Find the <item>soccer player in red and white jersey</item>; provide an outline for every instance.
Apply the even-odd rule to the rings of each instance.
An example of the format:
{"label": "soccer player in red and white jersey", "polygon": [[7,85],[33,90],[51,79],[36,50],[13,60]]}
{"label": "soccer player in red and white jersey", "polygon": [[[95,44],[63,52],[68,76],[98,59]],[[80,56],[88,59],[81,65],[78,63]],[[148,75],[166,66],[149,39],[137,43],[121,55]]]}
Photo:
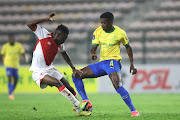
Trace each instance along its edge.
{"label": "soccer player in red and white jersey", "polygon": [[50,33],[44,28],[37,24],[39,23],[49,21],[54,21],[53,16],[54,18],[55,14],[54,11],[47,16],[47,18],[38,19],[31,21],[27,22],[27,26],[35,33],[38,38],[38,40],[34,49],[33,54],[32,65],[31,63],[30,71],[33,71],[32,76],[33,80],[36,82],[39,87],[43,89],[47,87],[47,85],[52,86],[56,86],[61,94],[65,96],[73,105],[76,108],[77,116],[87,116],[91,115],[91,112],[85,111],[84,111],[88,103],[80,103],[77,98],[76,94],[74,90],[63,76],[63,74],[56,69],[52,64],[53,61],[59,50],[64,59],[69,65],[72,68],[73,72],[77,71],[73,64],[72,63],[69,56],[68,55],[65,50],[64,44],[63,44],[67,38],[69,33],[69,31],[67,27],[61,24],[56,28],[55,32]]}

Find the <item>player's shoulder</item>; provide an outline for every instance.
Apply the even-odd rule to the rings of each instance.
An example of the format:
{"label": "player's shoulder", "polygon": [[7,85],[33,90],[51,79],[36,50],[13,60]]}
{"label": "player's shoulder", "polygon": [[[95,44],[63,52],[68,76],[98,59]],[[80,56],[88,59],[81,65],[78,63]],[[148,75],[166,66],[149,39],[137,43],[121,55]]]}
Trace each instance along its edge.
{"label": "player's shoulder", "polygon": [[16,45],[23,45],[19,42],[15,42]]}
{"label": "player's shoulder", "polygon": [[121,28],[115,25],[114,26],[115,30],[121,33],[126,33],[124,32],[126,31]]}
{"label": "player's shoulder", "polygon": [[3,44],[3,47],[5,47],[9,46],[9,42],[7,42]]}
{"label": "player's shoulder", "polygon": [[100,26],[93,32],[96,33],[101,32],[103,30],[101,26]]}
{"label": "player's shoulder", "polygon": [[15,42],[15,46],[17,47],[21,47],[23,45],[19,42]]}

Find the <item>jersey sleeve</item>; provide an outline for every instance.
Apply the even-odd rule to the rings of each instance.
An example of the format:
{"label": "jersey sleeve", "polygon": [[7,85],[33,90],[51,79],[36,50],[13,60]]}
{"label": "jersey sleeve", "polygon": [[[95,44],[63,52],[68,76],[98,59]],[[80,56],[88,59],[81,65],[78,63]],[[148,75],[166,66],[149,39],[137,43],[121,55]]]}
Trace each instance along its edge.
{"label": "jersey sleeve", "polygon": [[35,30],[33,31],[38,38],[39,39],[41,39],[46,38],[49,33],[46,29],[37,24]]}
{"label": "jersey sleeve", "polygon": [[94,31],[93,35],[92,44],[92,45],[96,45],[99,46],[100,42],[98,36],[97,31]]}
{"label": "jersey sleeve", "polygon": [[59,47],[59,51],[62,52],[66,51],[65,50],[65,45],[63,44],[62,43]]}
{"label": "jersey sleeve", "polygon": [[1,51],[1,55],[4,55],[6,50],[5,46],[4,44]]}
{"label": "jersey sleeve", "polygon": [[22,45],[20,43],[19,46],[19,53],[22,54],[25,52],[25,51]]}
{"label": "jersey sleeve", "polygon": [[122,37],[121,41],[123,44],[125,46],[129,44],[129,40],[127,36],[125,31],[123,31],[122,34],[123,37]]}

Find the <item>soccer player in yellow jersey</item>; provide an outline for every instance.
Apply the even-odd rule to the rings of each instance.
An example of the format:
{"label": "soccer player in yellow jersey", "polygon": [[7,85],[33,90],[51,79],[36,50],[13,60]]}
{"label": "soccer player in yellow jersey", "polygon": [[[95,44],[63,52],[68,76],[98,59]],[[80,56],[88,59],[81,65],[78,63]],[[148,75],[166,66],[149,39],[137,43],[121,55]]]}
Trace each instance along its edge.
{"label": "soccer player in yellow jersey", "polygon": [[[6,68],[6,72],[8,79],[8,85],[9,95],[9,99],[13,100],[14,98],[13,91],[15,90],[18,80],[18,70],[20,58],[19,58],[21,53],[24,57],[24,61],[25,59],[24,48],[22,46],[19,42],[15,42],[14,37],[13,33],[12,35],[11,33],[9,36],[9,41],[3,45],[1,52],[0,59],[3,58],[4,65]],[[12,80],[14,80],[13,84],[12,81]]]}
{"label": "soccer player in yellow jersey", "polygon": [[[140,115],[138,111],[135,108],[128,93],[122,84],[121,77],[120,72],[121,74],[121,59],[122,59],[120,55],[120,44],[122,43],[126,48],[127,53],[129,57],[130,63],[130,73],[132,73],[132,75],[136,74],[137,70],[134,65],[132,48],[131,47],[125,31],[118,27],[114,25],[113,24],[114,17],[112,13],[108,12],[104,12],[100,17],[100,20],[101,26],[96,29],[93,34],[92,46],[91,51],[91,59],[93,60],[97,59],[96,51],[98,46],[100,46],[100,62],[86,66],[77,72],[77,71],[73,73],[73,81],[78,92],[81,96],[83,101],[87,101],[91,103],[88,98],[84,88],[84,85],[82,79],[87,78],[94,78],[106,75],[109,75],[115,89],[116,89],[117,93],[119,93],[124,101],[130,109],[131,111],[132,116],[138,116]],[[91,110],[92,112],[92,104],[87,105],[87,110]]]}

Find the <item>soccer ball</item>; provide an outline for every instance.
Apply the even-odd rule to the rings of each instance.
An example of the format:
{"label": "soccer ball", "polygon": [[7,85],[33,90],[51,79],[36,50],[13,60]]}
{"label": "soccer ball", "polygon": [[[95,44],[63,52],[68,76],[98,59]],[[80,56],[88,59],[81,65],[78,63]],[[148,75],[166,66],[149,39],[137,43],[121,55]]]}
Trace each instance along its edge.
{"label": "soccer ball", "polygon": [[91,113],[93,109],[92,104],[89,100],[84,100],[81,102],[88,102],[88,106],[87,104],[85,111],[90,111]]}
{"label": "soccer ball", "polygon": [[93,108],[94,107],[88,108],[87,109],[88,105],[85,110],[85,111],[89,111],[92,112]]}

